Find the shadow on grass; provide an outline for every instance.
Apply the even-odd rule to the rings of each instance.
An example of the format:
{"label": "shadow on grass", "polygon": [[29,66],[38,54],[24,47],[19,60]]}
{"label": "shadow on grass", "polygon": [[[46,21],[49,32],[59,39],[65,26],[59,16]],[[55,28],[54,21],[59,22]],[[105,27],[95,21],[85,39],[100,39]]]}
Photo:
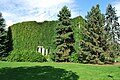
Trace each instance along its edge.
{"label": "shadow on grass", "polygon": [[118,68],[120,68],[119,66]]}
{"label": "shadow on grass", "polygon": [[11,68],[4,68],[0,69],[0,80],[78,80],[79,76],[75,74],[75,73],[71,71],[67,71],[64,69],[56,68],[49,66],[35,66],[33,67],[25,67]]}

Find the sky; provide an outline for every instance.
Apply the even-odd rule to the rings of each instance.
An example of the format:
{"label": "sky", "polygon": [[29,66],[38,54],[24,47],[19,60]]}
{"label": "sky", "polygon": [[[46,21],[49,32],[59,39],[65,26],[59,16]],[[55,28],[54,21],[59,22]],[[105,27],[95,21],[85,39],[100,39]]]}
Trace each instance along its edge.
{"label": "sky", "polygon": [[[20,22],[27,21],[34,21],[41,22],[47,20],[56,20],[58,19],[57,15],[61,9],[64,5],[68,6],[68,7],[70,10],[72,15],[71,18],[78,17],[76,16],[82,15],[80,16],[84,17],[86,16],[88,11],[90,11],[91,7],[97,5],[95,4],[100,4],[100,8],[102,13],[105,13],[106,9],[106,8],[109,3],[113,5],[117,11],[117,15],[120,16],[120,0],[0,0],[0,11],[2,14],[4,19],[5,19],[7,27],[12,25],[13,24]],[[119,21],[120,23],[120,18]]]}

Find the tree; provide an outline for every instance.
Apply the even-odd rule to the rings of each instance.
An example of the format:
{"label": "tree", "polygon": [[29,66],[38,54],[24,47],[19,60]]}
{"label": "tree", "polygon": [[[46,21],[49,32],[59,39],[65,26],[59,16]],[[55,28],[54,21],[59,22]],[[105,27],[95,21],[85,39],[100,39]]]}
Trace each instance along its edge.
{"label": "tree", "polygon": [[111,50],[113,50],[112,53],[114,54],[118,53],[116,54],[120,54],[119,47],[119,43],[117,42],[120,42],[120,26],[118,20],[118,16],[117,18],[115,7],[111,7],[113,6],[110,4],[109,4],[106,10],[106,14],[104,15],[106,15],[105,20],[106,18],[106,24],[105,29],[107,32],[109,36],[109,41],[111,41],[111,45],[113,49]]}
{"label": "tree", "polygon": [[5,30],[5,21],[2,16],[2,13],[0,13],[0,57],[3,57],[7,55],[7,41],[8,43],[7,36],[7,32]]}
{"label": "tree", "polygon": [[105,29],[111,36],[111,38],[112,42],[116,42],[119,41],[120,37],[120,26],[118,22],[118,16],[117,18],[115,7],[111,7],[113,6],[110,4],[109,4],[106,10],[106,18],[105,16],[106,20],[106,25]]}
{"label": "tree", "polygon": [[83,39],[81,42],[80,61],[86,63],[95,63],[104,62],[106,59],[105,55],[106,56],[109,58],[109,51],[110,49],[109,44],[106,39],[106,35],[105,35],[106,33],[104,29],[105,18],[103,14],[101,12],[99,8],[99,5],[96,5],[96,7],[93,6],[90,12],[89,11],[86,17],[86,22],[84,27],[83,28],[82,34],[84,38]]}
{"label": "tree", "polygon": [[59,19],[59,23],[57,28],[56,29],[56,37],[55,41],[56,45],[55,60],[58,61],[62,62],[64,61],[68,62],[66,61],[69,61],[69,57],[72,53],[74,50],[73,46],[74,42],[73,34],[73,30],[72,30],[70,21],[71,13],[69,9],[65,6],[64,6],[61,11],[60,10],[58,15]]}

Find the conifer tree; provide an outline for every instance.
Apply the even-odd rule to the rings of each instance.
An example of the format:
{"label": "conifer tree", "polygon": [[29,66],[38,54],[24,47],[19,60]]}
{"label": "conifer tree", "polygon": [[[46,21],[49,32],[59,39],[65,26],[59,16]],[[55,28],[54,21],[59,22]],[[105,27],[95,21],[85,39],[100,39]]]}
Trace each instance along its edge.
{"label": "conifer tree", "polygon": [[90,12],[89,11],[86,17],[86,21],[85,26],[83,29],[82,33],[84,38],[83,39],[81,43],[81,47],[82,47],[80,55],[80,58],[81,62],[88,63],[95,63],[104,62],[105,60],[105,55],[107,55],[109,59],[109,52],[110,48],[109,47],[109,43],[107,42],[105,33],[106,33],[104,29],[105,18],[103,14],[101,12],[99,8],[99,5],[96,5],[96,7],[93,6]]}
{"label": "conifer tree", "polygon": [[115,7],[111,7],[113,6],[110,4],[109,4],[106,10],[106,17],[105,15],[106,23],[105,30],[106,30],[109,36],[109,40],[111,43],[112,49],[113,51],[111,52],[115,55],[116,54],[120,54],[119,44],[120,45],[118,42],[120,42],[120,26],[118,22],[118,16],[117,18]]}
{"label": "conifer tree", "polygon": [[59,19],[59,23],[57,28],[56,29],[56,37],[55,41],[56,45],[56,55],[55,53],[56,56],[55,57],[56,61],[64,62],[65,60],[65,62],[69,61],[69,57],[74,50],[73,46],[74,42],[73,35],[73,30],[72,30],[70,21],[71,13],[69,9],[65,6],[61,9],[61,12],[60,10],[58,15]]}
{"label": "conifer tree", "polygon": [[106,20],[106,25],[105,29],[111,36],[111,38],[112,42],[116,42],[119,41],[120,37],[120,26],[118,22],[118,16],[117,18],[115,7],[111,7],[113,6],[110,4],[109,4],[106,10],[106,18],[105,16]]}
{"label": "conifer tree", "polygon": [[7,41],[8,43],[7,38],[7,32],[5,30],[5,21],[2,16],[2,13],[0,13],[0,57],[3,57],[7,55]]}

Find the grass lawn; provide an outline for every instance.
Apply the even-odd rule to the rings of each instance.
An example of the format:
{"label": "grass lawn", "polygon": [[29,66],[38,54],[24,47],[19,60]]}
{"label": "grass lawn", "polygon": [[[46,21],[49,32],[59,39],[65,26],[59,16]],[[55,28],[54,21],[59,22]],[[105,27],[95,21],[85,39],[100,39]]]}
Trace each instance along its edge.
{"label": "grass lawn", "polygon": [[37,63],[33,62],[35,63],[27,62],[0,62],[0,80],[120,80],[120,64],[114,65],[95,65],[85,64],[69,63],[47,63],[49,62],[43,63]]}

